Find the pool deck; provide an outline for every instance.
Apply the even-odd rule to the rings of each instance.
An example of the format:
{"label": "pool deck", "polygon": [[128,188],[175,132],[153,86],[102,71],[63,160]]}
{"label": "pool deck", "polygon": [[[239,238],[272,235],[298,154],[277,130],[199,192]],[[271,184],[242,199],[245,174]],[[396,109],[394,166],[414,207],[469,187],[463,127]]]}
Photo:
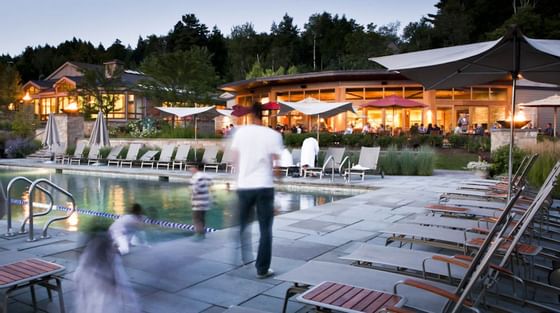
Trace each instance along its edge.
{"label": "pool deck", "polygon": [[[383,180],[378,176],[367,176],[365,182],[357,181],[348,184],[338,177],[333,184],[328,179],[308,178],[284,178],[278,184],[299,189],[309,185],[315,188],[351,188],[365,190],[360,194],[321,206],[277,216],[274,222],[274,233],[272,267],[279,275],[312,260],[340,263],[350,263],[338,258],[349,253],[363,242],[384,242],[385,238],[379,235],[378,230],[412,214],[425,212],[424,204],[436,202],[441,191],[462,181],[474,177],[470,172],[448,171],[436,171],[432,177],[386,176]],[[260,280],[255,277],[254,261],[244,266],[240,259],[239,245],[236,239],[237,230],[233,228],[208,234],[206,239],[199,241],[187,238],[154,244],[150,247],[133,247],[131,253],[123,257],[127,273],[140,299],[143,312],[150,313],[185,312],[222,312],[232,305],[237,305],[272,312],[280,312],[284,295],[290,284],[271,278]],[[0,264],[31,256],[36,256],[64,265],[66,269],[63,281],[63,286],[67,312],[76,312],[73,307],[75,292],[72,274],[76,267],[81,248],[80,234],[50,229],[51,238],[30,243],[22,235],[10,239],[0,238]],[[45,164],[35,160],[0,160],[0,167],[18,166],[38,168],[56,168],[64,172],[77,171],[90,171],[89,175],[101,174],[120,176],[129,175],[140,178],[157,179],[164,176],[172,180],[186,180],[190,176],[185,172],[100,166]],[[10,298],[9,311],[21,313],[33,312],[30,293],[26,288],[14,293],[14,297]],[[59,312],[55,294],[53,303],[49,302],[44,288],[36,288],[40,310],[48,312]],[[287,312],[308,312],[309,308],[291,299]],[[212,174],[215,180],[232,181],[231,174]],[[252,228],[254,242],[253,249],[257,247],[258,229],[255,223]],[[0,223],[0,232],[5,232],[6,224],[4,219]]]}

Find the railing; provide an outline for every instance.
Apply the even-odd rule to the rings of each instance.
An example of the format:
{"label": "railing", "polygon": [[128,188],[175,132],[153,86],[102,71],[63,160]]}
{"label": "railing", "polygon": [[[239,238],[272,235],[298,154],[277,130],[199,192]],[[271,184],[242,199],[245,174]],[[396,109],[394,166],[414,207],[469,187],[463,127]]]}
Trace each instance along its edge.
{"label": "railing", "polygon": [[[75,212],[76,208],[76,204],[73,195],[64,189],[53,183],[50,180],[43,178],[34,181],[29,188],[29,237],[28,241],[34,241],[33,224],[33,199],[35,188],[42,190],[42,187],[38,184],[45,184],[50,186],[54,189],[66,195],[70,200],[72,204],[71,209],[65,216],[52,218],[47,222],[43,228],[41,238],[48,238],[47,231],[51,223],[58,221],[67,219]],[[52,205],[48,210],[49,211],[52,209]]]}
{"label": "railing", "polygon": [[[11,207],[12,203],[11,195],[11,191],[15,183],[22,181],[30,185],[33,183],[30,179],[22,176],[18,176],[11,179],[7,186],[6,191],[6,203],[5,203],[7,219],[7,232],[4,236],[10,237],[15,235],[12,228],[12,211]],[[46,194],[50,201],[50,209],[46,211],[49,211],[51,209],[54,202],[52,196],[48,191],[41,187],[38,189],[42,191]],[[42,212],[38,214],[42,214]],[[24,228],[21,229],[24,230]]]}

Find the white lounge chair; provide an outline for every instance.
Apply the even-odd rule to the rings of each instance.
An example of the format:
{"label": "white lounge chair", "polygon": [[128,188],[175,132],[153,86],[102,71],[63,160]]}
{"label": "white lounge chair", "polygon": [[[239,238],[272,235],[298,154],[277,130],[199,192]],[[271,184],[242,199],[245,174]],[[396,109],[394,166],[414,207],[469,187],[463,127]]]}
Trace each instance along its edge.
{"label": "white lounge chair", "polygon": [[173,171],[178,164],[181,171],[184,164],[186,167],[188,155],[190,150],[190,145],[186,144],[180,144],[177,149],[177,151],[174,158],[172,162],[172,169]]}
{"label": "white lounge chair", "polygon": [[84,142],[78,142],[74,151],[74,154],[71,156],[67,156],[63,159],[62,163],[64,163],[65,160],[66,162],[67,160],[68,164],[72,164],[73,162],[77,162],[78,164],[79,165],[83,156],[83,152],[84,152],[86,146]]}
{"label": "white lounge chair", "polygon": [[139,160],[141,163],[141,168],[145,167],[143,166],[149,164],[153,170],[153,168],[156,161],[154,159],[157,154],[160,153],[158,150],[149,150],[142,155]]}
{"label": "white lounge chair", "polygon": [[99,162],[100,158],[100,148],[102,148],[98,145],[92,145],[90,148],[89,152],[87,157],[88,165]]}
{"label": "white lounge chair", "polygon": [[215,168],[217,173],[218,169],[218,168],[216,164],[218,164],[217,159],[218,147],[216,146],[209,146],[205,147],[201,162],[203,165],[203,171],[205,171],[208,165],[209,168]]}
{"label": "white lounge chair", "polygon": [[128,164],[131,168],[133,163],[133,162],[137,160],[138,154],[142,144],[136,143],[134,143],[129,146],[125,159],[120,160],[119,165],[121,167],[126,164]]}
{"label": "white lounge chair", "polygon": [[118,166],[120,161],[120,160],[118,157],[124,147],[121,145],[117,145],[119,146],[114,146],[109,153],[106,158],[107,162],[107,166],[114,164]]}
{"label": "white lounge chair", "polygon": [[[220,166],[224,166],[226,173],[230,167],[231,168],[233,169],[233,155],[232,150],[226,147],[224,150],[222,157],[220,161],[221,162],[211,163],[206,163],[204,160],[204,155],[203,158],[203,170],[206,171],[206,169],[215,169],[216,172],[218,172]],[[213,153],[211,150],[209,153]],[[206,149],[205,151],[205,156],[206,154]]]}
{"label": "white lounge chair", "polygon": [[359,157],[358,164],[353,165],[348,169],[344,171],[344,178],[350,183],[352,175],[360,175],[362,181],[364,181],[366,173],[371,172],[377,171],[381,176],[381,178],[384,178],[384,174],[382,170],[378,168],[378,163],[380,151],[380,147],[362,147],[360,153]]}
{"label": "white lounge chair", "polygon": [[318,174],[320,179],[325,175],[328,174],[332,175],[334,173],[342,173],[342,168],[344,164],[343,160],[345,160],[344,156],[345,148],[328,147],[322,167],[307,168],[303,168],[303,175],[305,178],[309,174]]}
{"label": "white lounge chair", "polygon": [[175,148],[175,144],[168,144],[164,145],[157,163],[156,168],[160,169],[158,168],[161,166],[166,166],[167,170],[169,170],[169,166],[170,166],[172,161],[171,159]]}

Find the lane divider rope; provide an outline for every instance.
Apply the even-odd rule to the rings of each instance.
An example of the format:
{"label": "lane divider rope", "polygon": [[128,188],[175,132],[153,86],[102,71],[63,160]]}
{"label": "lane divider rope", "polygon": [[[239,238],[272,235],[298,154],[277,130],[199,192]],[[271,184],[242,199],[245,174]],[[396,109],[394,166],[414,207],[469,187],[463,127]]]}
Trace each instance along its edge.
{"label": "lane divider rope", "polygon": [[[146,224],[155,225],[159,226],[163,228],[176,229],[191,231],[195,231],[194,225],[161,220],[157,220],[145,217],[143,221]],[[76,212],[80,214],[99,217],[108,218],[115,220],[121,217],[122,215],[80,208],[76,208]],[[71,210],[69,207],[59,206],[61,205],[56,205],[52,208],[59,211],[67,212]],[[11,203],[17,205],[23,205],[29,203],[20,199],[11,199]],[[34,202],[34,206],[41,208],[48,209],[49,205],[45,203],[38,203]],[[213,228],[206,228],[206,232],[214,232],[217,230]]]}

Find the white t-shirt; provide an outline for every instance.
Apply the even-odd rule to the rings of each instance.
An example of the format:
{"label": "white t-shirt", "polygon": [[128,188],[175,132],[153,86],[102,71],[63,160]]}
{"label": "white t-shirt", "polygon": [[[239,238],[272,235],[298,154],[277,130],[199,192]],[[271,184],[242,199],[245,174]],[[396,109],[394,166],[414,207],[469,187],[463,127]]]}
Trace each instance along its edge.
{"label": "white t-shirt", "polygon": [[282,137],[278,132],[266,127],[255,125],[249,125],[238,127],[233,137],[231,145],[232,150],[237,152],[237,158],[238,166],[237,189],[269,188],[273,187],[272,163],[273,155],[280,156],[283,148]]}
{"label": "white t-shirt", "polygon": [[301,149],[301,158],[300,162],[302,166],[306,166],[313,167],[315,166],[315,158],[319,151],[319,145],[317,141],[314,137],[308,137],[303,141]]}

